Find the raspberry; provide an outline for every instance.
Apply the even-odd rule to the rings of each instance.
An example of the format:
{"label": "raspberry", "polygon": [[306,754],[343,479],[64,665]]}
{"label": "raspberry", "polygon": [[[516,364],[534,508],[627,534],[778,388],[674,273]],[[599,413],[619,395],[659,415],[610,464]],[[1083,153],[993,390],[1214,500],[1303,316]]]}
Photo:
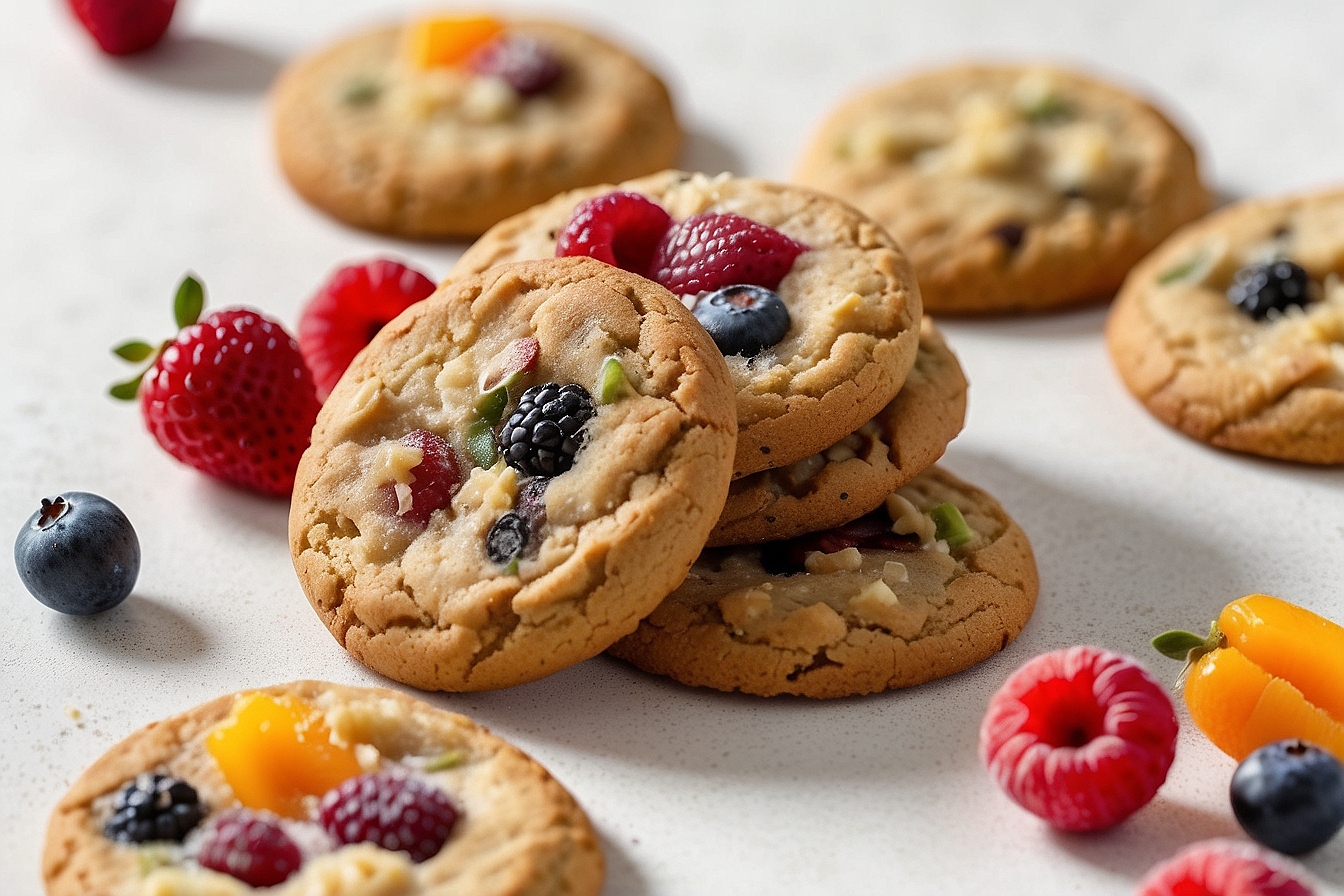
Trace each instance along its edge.
{"label": "raspberry", "polygon": [[690,217],[668,229],[656,251],[647,275],[678,295],[691,295],[739,284],[748,284],[774,290],[789,271],[798,255],[808,250],[807,246],[770,227],[732,213],[705,213]]}
{"label": "raspberry", "polygon": [[412,470],[415,479],[410,483],[411,505],[401,517],[422,526],[426,526],[433,512],[449,505],[460,486],[462,480],[461,467],[456,454],[448,443],[436,434],[423,430],[415,430],[400,438],[401,443],[422,450],[422,459]]}
{"label": "raspberry", "polygon": [[1149,801],[1163,782],[1174,756],[1177,724],[1173,706],[1164,688],[1134,660],[1097,647],[1079,646],[1038,656],[1017,670],[991,699],[980,733],[980,753],[992,776],[1014,800],[1055,827],[1073,831],[1099,830],[1118,824]]}
{"label": "raspberry", "polygon": [[506,463],[525,475],[553,477],[570,470],[583,441],[581,429],[596,412],[591,397],[583,386],[576,384],[560,385],[553,382],[531,387],[524,392],[516,409],[500,431],[499,444]]}
{"label": "raspberry", "polygon": [[175,0],[68,0],[74,14],[104,52],[113,55],[131,54],[146,49],[157,43],[166,31],[174,11]]}
{"label": "raspberry", "polygon": [[555,84],[563,73],[561,62],[552,49],[542,41],[530,36],[506,34],[480,48],[468,62],[468,69],[479,75],[499,77],[508,83],[516,92],[525,97],[541,93]]}
{"label": "raspberry", "polygon": [[343,844],[372,842],[386,849],[406,851],[414,862],[422,862],[437,854],[450,835],[459,815],[444,792],[424,779],[391,772],[379,772],[360,775],[347,780],[323,796],[319,810],[320,822],[329,834]]}
{"label": "raspberry", "polygon": [[168,841],[179,842],[201,821],[206,811],[193,787],[181,779],[154,773],[142,773],[128,783],[116,794],[112,806],[112,814],[104,824],[103,832],[106,837],[117,842],[138,843],[153,841]]}
{"label": "raspberry", "polygon": [[315,381],[318,399],[324,402],[354,357],[384,325],[407,308],[433,293],[436,285],[420,272],[389,259],[377,259],[339,268],[308,303],[299,319],[298,338],[300,349]]}
{"label": "raspberry", "polygon": [[[130,400],[139,392],[144,423],[162,447],[175,458],[217,479],[270,495],[289,496],[299,459],[307,446],[319,407],[312,380],[297,343],[277,322],[256,311],[240,307],[216,311],[197,323],[202,293],[200,285],[190,277],[179,291],[178,336],[165,345],[143,377],[112,387],[113,396]],[[140,360],[153,354],[150,345],[132,342],[114,350],[127,360]],[[182,295],[194,283],[195,307],[183,311]]]}
{"label": "raspberry", "polygon": [[253,887],[270,887],[284,882],[301,867],[303,858],[300,850],[279,824],[278,819],[269,813],[259,813],[244,809],[233,809],[221,813],[204,836],[197,859],[200,866],[227,874]]}
{"label": "raspberry", "polygon": [[1295,863],[1246,842],[1227,839],[1217,839],[1194,843],[1169,860],[1154,867],[1141,881],[1134,896],[1312,896],[1314,890],[1307,871]]}
{"label": "raspberry", "polygon": [[672,219],[663,208],[642,195],[617,191],[586,200],[576,207],[568,223],[557,239],[556,257],[588,256],[642,276],[646,276],[660,241],[673,225]]}

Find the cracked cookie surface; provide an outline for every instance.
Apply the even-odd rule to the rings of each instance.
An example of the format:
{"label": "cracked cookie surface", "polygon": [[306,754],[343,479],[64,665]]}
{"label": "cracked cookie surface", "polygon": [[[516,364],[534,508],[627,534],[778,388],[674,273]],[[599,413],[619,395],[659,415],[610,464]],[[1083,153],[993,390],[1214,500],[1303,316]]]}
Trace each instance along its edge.
{"label": "cracked cookie surface", "polygon": [[572,191],[498,224],[467,250],[452,273],[477,272],[502,261],[555,256],[556,239],[580,201],[618,189],[639,193],[657,202],[677,221],[705,212],[734,213],[767,225],[808,246],[776,289],[792,316],[790,328],[781,341],[753,358],[733,355],[727,360],[736,390],[739,434],[734,477],[791,464],[827,448],[865,423],[893,399],[914,362],[922,313],[918,286],[904,253],[881,227],[845,204],[811,190],[754,179],[667,171],[639,180]]}
{"label": "cracked cookie surface", "polygon": [[[1323,464],[1344,464],[1344,241],[1344,191],[1248,201],[1227,208],[1179,232],[1136,268],[1123,287],[1107,319],[1106,336],[1111,357],[1126,386],[1158,419],[1196,439],[1226,449],[1281,459]],[[1310,280],[1306,306],[1271,312],[1263,319],[1255,319],[1230,302],[1227,293],[1239,269],[1283,258],[1302,266]]]}
{"label": "cracked cookie surface", "polygon": [[273,94],[273,126],[280,167],[299,194],[326,213],[357,227],[420,238],[471,237],[502,219],[565,190],[585,184],[639,176],[674,164],[682,137],[666,87],[631,54],[585,31],[553,21],[503,20],[507,34],[537,38],[559,58],[562,74],[554,87],[532,96],[519,96],[501,79],[475,77],[457,68],[420,69],[409,60],[409,26],[383,28],[357,35],[294,62],[281,74]]}
{"label": "cracked cookie surface", "polygon": [[[708,335],[673,295],[652,282],[585,257],[502,265],[483,275],[450,279],[433,295],[386,326],[343,376],[319,415],[310,447],[300,462],[290,519],[291,553],[307,597],[335,637],[353,657],[388,677],[420,688],[462,691],[503,687],[532,680],[597,654],[627,632],[682,580],[722,508],[732,468],[735,425],[731,380]],[[534,368],[510,394],[510,409],[523,385],[577,383],[591,390],[597,409],[582,431],[572,468],[548,479],[524,476],[500,459],[481,467],[468,443],[483,391],[514,344],[532,338],[538,346]],[[421,527],[406,519],[389,493],[414,475],[399,439],[415,429],[436,433],[454,449],[464,470],[460,490]],[[508,563],[488,554],[486,538],[504,515],[522,510],[522,491],[543,484],[544,511],[524,550]],[[626,383],[606,404],[598,381],[609,358],[619,361]]]}
{"label": "cracked cookie surface", "polygon": [[921,337],[915,364],[894,400],[862,427],[822,452],[785,467],[740,478],[731,484],[724,511],[709,538],[709,546],[743,544],[783,539],[832,527],[874,510],[890,494],[937,461],[964,423],[968,386],[958,361],[931,320],[926,317],[921,324]]}
{"label": "cracked cookie surface", "polygon": [[201,827],[209,826],[212,814],[237,805],[238,799],[207,748],[207,738],[245,696],[262,694],[283,700],[298,700],[317,711],[336,743],[359,745],[362,769],[410,768],[446,792],[461,814],[445,846],[429,860],[413,865],[405,854],[362,844],[307,857],[303,866],[287,882],[263,891],[274,896],[320,893],[330,896],[595,896],[602,888],[604,863],[598,839],[585,813],[566,790],[530,757],[463,717],[391,690],[302,681],[221,697],[143,728],[112,748],[80,775],[52,812],[41,865],[49,896],[238,896],[258,892],[231,877],[198,867],[181,846],[153,843],[141,847],[109,841],[101,832],[115,792],[141,772],[156,772],[184,779],[196,789],[209,811]]}
{"label": "cracked cookie surface", "polygon": [[912,257],[928,312],[969,313],[1042,310],[1108,297],[1121,283],[1127,271],[1178,226],[1204,213],[1210,205],[1191,145],[1168,119],[1143,100],[1103,81],[1048,65],[978,65],[933,70],[871,89],[846,101],[824,122],[798,164],[795,180],[849,201],[887,227]]}
{"label": "cracked cookie surface", "polygon": [[[1025,625],[1035,605],[1039,581],[1028,538],[992,497],[934,466],[890,497],[882,513],[881,529],[905,533],[910,543],[898,550],[849,546],[828,552],[786,543],[784,549],[735,547],[705,550],[682,586],[609,652],[647,671],[668,676],[685,684],[767,696],[790,694],[819,698],[841,697],[915,685],[965,669],[1007,646]],[[952,549],[935,538],[938,529],[928,513],[945,502],[957,507],[974,536]]]}

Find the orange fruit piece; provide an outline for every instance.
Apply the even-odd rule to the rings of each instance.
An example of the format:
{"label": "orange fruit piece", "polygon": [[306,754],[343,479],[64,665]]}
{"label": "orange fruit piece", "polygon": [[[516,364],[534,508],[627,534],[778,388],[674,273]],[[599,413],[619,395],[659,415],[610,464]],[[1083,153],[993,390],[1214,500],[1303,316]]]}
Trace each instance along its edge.
{"label": "orange fruit piece", "polygon": [[504,23],[492,17],[483,15],[456,17],[439,17],[423,20],[412,26],[410,37],[410,50],[413,63],[421,69],[456,66],[466,61],[473,52],[493,39],[504,31]]}
{"label": "orange fruit piece", "polygon": [[1317,744],[1344,761],[1344,685],[1339,681],[1344,663],[1344,628],[1309,611],[1273,597],[1256,594],[1231,602],[1220,615],[1217,626],[1227,645],[1207,651],[1194,662],[1186,682],[1184,694],[1193,722],[1222,750],[1239,761],[1258,747],[1283,739],[1298,738]]}
{"label": "orange fruit piece", "polygon": [[335,744],[319,710],[295,698],[255,693],[240,697],[231,714],[207,736],[206,746],[243,807],[269,810],[284,817],[307,818],[309,813],[303,798],[322,795],[345,780],[363,772],[352,747]]}

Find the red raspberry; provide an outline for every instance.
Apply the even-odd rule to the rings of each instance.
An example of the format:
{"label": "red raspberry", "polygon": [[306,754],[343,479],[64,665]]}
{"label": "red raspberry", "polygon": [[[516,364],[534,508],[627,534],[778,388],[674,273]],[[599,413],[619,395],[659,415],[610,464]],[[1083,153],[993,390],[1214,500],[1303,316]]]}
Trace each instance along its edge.
{"label": "red raspberry", "polygon": [[774,290],[789,271],[798,255],[810,248],[770,227],[732,213],[704,213],[687,218],[667,231],[658,247],[647,275],[678,295],[693,295],[731,285],[748,284]]}
{"label": "red raspberry", "polygon": [[284,882],[302,866],[303,858],[299,849],[273,816],[244,809],[232,809],[220,814],[206,833],[201,843],[197,861],[203,867],[227,874],[253,887],[270,887]]}
{"label": "red raspberry", "polygon": [[1135,896],[1311,896],[1315,892],[1305,869],[1289,860],[1249,843],[1227,839],[1216,839],[1193,844],[1169,860],[1154,867],[1140,883]]}
{"label": "red raspberry", "polygon": [[673,225],[672,219],[662,207],[642,195],[617,191],[586,200],[578,205],[557,241],[556,256],[590,256],[606,263],[643,276],[647,275],[650,265],[660,241]]}
{"label": "red raspberry", "polygon": [[386,849],[406,851],[414,862],[422,862],[437,854],[450,835],[459,815],[442,790],[424,779],[391,772],[377,772],[350,778],[324,795],[319,808],[320,822],[329,834],[343,844],[372,842]]}
{"label": "red raspberry", "polygon": [[381,328],[407,308],[433,293],[436,285],[420,272],[388,259],[377,259],[365,263],[348,265],[337,270],[308,303],[299,320],[298,341],[304,359],[312,373],[319,401],[325,401],[342,374],[359,351],[368,344]]}
{"label": "red raspberry", "polygon": [[[433,512],[449,505],[460,486],[462,479],[461,468],[456,454],[444,439],[429,431],[417,430],[406,434],[400,439],[400,443],[422,450],[422,460],[412,469],[414,480],[410,483],[411,507],[401,517],[422,527],[426,526]],[[391,502],[393,507],[397,506],[394,486],[388,486],[392,491]]]}
{"label": "red raspberry", "polygon": [[476,74],[502,78],[519,94],[526,97],[545,91],[557,82],[563,73],[561,62],[549,46],[535,37],[516,34],[507,34],[483,46],[468,62],[468,68]]}
{"label": "red raspberry", "polygon": [[167,29],[174,11],[175,0],[68,0],[74,14],[104,52],[114,55],[130,54],[146,49],[158,42]]}
{"label": "red raspberry", "polygon": [[1073,831],[1099,830],[1118,824],[1149,801],[1163,782],[1174,756],[1178,726],[1172,703],[1164,688],[1133,659],[1096,647],[1079,646],[1038,656],[1017,670],[992,698],[980,731],[980,753],[992,776],[1016,802],[1056,827]]}

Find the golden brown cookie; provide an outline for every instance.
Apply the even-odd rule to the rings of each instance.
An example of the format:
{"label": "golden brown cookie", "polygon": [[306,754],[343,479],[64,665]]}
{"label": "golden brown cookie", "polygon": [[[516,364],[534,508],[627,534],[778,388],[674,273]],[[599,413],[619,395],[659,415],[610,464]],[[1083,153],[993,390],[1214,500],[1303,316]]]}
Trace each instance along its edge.
{"label": "golden brown cookie", "polygon": [[[685,684],[766,696],[790,694],[819,698],[840,697],[914,685],[960,671],[999,651],[1015,638],[1032,614],[1038,590],[1037,568],[1025,535],[992,497],[934,466],[888,498],[883,510],[831,531],[761,546],[706,549],[681,587],[609,652],[647,671],[672,677]],[[968,529],[962,533],[947,506],[954,507]]]}
{"label": "golden brown cookie", "polygon": [[[503,687],[532,680],[597,654],[636,625],[684,576],[722,508],[731,472],[735,426],[731,379],[706,333],[670,292],[644,279],[585,257],[502,265],[483,275],[454,278],[385,327],[348,369],[323,407],[297,475],[290,520],[291,551],[305,594],[335,637],[352,656],[384,675],[416,687],[458,691]],[[441,474],[443,453],[454,459],[460,486]],[[557,392],[524,409],[550,383]]]}
{"label": "golden brown cookie", "polygon": [[[261,891],[196,862],[212,831],[226,814],[244,804],[258,812],[261,799],[235,769],[274,775],[288,798],[283,819],[268,813],[302,851],[302,864],[284,882],[263,891],[274,896],[392,894],[403,896],[598,894],[603,881],[603,860],[597,836],[574,798],[530,757],[466,719],[394,691],[304,681],[225,696],[143,728],[109,750],[78,778],[54,809],[49,823],[42,863],[48,896],[240,896]],[[347,776],[377,773],[408,776],[444,794],[458,816],[441,848],[422,860],[368,842],[344,845],[321,829],[313,781],[349,781]],[[115,842],[103,833],[119,791],[146,772],[178,778],[192,788],[205,816],[178,842],[154,838],[144,842]],[[263,718],[273,723],[264,734],[251,725]],[[244,731],[252,740],[229,739]],[[302,772],[287,766],[298,760]],[[248,788],[246,798],[233,785]]]}
{"label": "golden brown cookie", "polygon": [[432,21],[369,31],[325,48],[286,67],[272,96],[276,151],[286,178],[306,200],[349,225],[406,236],[435,238],[476,236],[498,221],[565,190],[590,183],[633,177],[665,168],[676,160],[682,138],[666,88],[639,60],[597,36],[558,22],[502,19],[502,32],[490,40],[535,40],[559,62],[559,79],[533,95],[523,95],[504,78],[474,74],[471,54],[457,64],[425,66],[416,61],[416,47]]}
{"label": "golden brown cookie", "polygon": [[733,481],[724,511],[709,538],[710,547],[780,540],[836,526],[874,510],[886,497],[937,461],[964,423],[967,383],[958,361],[929,317],[924,317],[916,362],[896,398],[869,422],[824,451],[780,469],[761,472]]}
{"label": "golden brown cookie", "polygon": [[757,356],[730,355],[728,361],[736,389],[739,433],[734,477],[791,464],[825,449],[861,426],[893,399],[914,362],[921,311],[918,286],[904,255],[883,229],[843,203],[809,190],[760,180],[669,171],[640,180],[573,191],[498,224],[471,246],[453,269],[454,274],[482,271],[502,261],[555,256],[556,240],[580,202],[618,189],[644,195],[659,204],[678,222],[702,213],[733,213],[772,228],[808,246],[775,289],[789,311],[791,324],[783,339]]}
{"label": "golden brown cookie", "polygon": [[1210,204],[1191,146],[1171,122],[1147,102],[1109,83],[1051,66],[967,64],[922,73],[863,92],[845,102],[823,124],[797,165],[796,180],[851,202],[887,227],[913,259],[927,310],[934,314],[1042,310],[1110,296],[1132,266],[1180,225],[1204,213]]}
{"label": "golden brown cookie", "polygon": [[1344,190],[1311,195],[1240,202],[1182,230],[1136,267],[1117,297],[1107,322],[1107,341],[1112,360],[1129,390],[1160,420],[1194,438],[1222,448],[1275,458],[1323,464],[1344,463],[1344,220]]}

